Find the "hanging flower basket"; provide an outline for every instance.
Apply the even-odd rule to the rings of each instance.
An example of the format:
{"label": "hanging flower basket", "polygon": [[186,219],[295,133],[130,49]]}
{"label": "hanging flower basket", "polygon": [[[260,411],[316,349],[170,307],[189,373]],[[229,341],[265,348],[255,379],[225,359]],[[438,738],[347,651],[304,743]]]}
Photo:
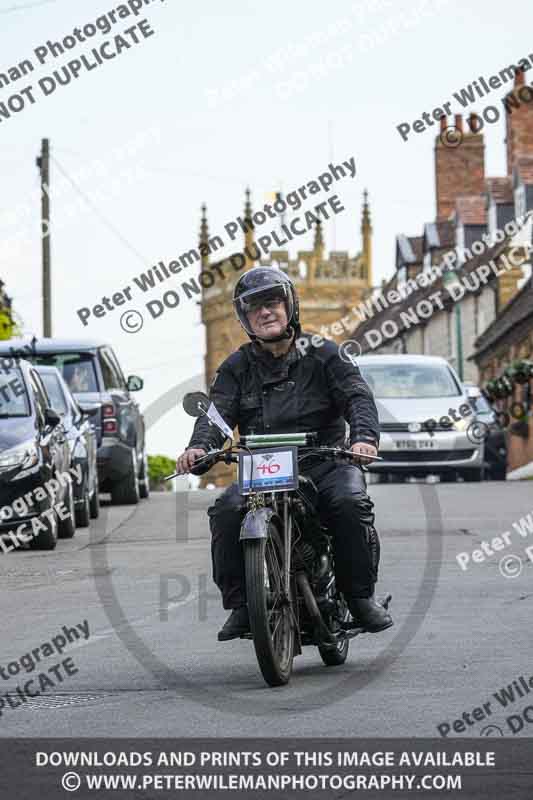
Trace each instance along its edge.
{"label": "hanging flower basket", "polygon": [[486,394],[492,399],[504,399],[510,396],[513,392],[513,384],[504,374],[497,379],[493,379],[486,384],[485,389]]}
{"label": "hanging flower basket", "polygon": [[504,372],[504,376],[508,378],[511,382],[515,382],[519,384],[526,384],[533,376],[533,362],[528,361],[521,359],[513,361]]}

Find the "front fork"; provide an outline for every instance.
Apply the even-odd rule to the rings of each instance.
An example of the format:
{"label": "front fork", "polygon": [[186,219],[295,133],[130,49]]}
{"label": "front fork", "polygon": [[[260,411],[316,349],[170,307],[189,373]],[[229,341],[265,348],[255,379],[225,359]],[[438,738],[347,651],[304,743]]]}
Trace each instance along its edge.
{"label": "front fork", "polygon": [[289,498],[287,493],[284,493],[283,498],[283,522],[284,534],[283,538],[284,544],[284,564],[285,568],[284,573],[284,589],[285,595],[288,599],[290,595],[291,552],[292,546],[292,517],[289,511]]}

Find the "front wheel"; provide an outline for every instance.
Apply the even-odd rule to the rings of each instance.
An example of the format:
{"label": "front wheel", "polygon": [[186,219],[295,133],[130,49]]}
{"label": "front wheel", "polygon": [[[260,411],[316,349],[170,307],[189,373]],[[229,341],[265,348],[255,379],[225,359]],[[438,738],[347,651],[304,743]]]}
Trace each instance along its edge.
{"label": "front wheel", "polygon": [[139,493],[141,499],[148,499],[150,494],[148,465],[147,461],[146,452],[143,452],[142,462],[139,477]]}
{"label": "front wheel", "polygon": [[267,538],[244,540],[244,552],[247,600],[252,634],[257,658],[264,679],[271,686],[285,685],[289,680],[292,669],[295,631],[294,626],[294,613],[290,602],[291,598],[285,595],[284,586],[284,562],[282,538],[275,524],[270,521]]}

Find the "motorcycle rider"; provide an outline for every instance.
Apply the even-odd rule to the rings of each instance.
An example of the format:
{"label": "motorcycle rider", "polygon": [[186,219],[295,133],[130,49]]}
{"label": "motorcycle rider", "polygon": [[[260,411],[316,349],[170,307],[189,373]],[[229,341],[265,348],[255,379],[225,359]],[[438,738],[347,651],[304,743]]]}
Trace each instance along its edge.
{"label": "motorcycle rider", "polygon": [[[251,341],[232,353],[219,367],[211,384],[209,398],[232,430],[238,425],[240,435],[318,431],[320,445],[344,447],[347,421],[350,429],[350,449],[361,456],[360,463],[368,463],[365,455],[376,455],[379,442],[378,418],[374,399],[357,366],[342,359],[334,342],[326,340],[319,346],[313,345],[310,334],[302,333],[299,318],[299,304],[294,285],[283,271],[271,267],[253,267],[241,276],[234,289],[233,304],[240,323]],[[332,538],[337,588],[343,593],[353,618],[369,632],[378,632],[394,624],[390,615],[373,597],[379,562],[379,540],[374,525],[373,504],[367,493],[364,473],[358,464],[314,461],[310,458],[304,472],[318,488],[318,511]],[[244,501],[235,482],[223,492],[208,510],[212,540],[213,577],[222,594],[223,607],[232,612],[218,635],[219,642],[232,639],[250,631],[245,592],[244,560],[239,535],[244,512]],[[195,460],[211,449],[220,449],[225,437],[202,416],[197,419],[189,445],[177,460],[177,473],[182,474],[192,471]]]}

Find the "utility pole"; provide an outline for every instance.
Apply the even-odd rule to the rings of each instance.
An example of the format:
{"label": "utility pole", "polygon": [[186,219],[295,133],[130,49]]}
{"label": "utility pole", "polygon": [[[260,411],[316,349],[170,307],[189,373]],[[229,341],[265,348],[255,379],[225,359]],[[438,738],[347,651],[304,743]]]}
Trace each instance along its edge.
{"label": "utility pole", "polygon": [[50,233],[50,207],[49,184],[49,139],[42,139],[41,155],[35,160],[40,171],[41,181],[41,228],[42,250],[42,286],[43,308],[43,337],[52,337],[52,311],[51,278]]}

